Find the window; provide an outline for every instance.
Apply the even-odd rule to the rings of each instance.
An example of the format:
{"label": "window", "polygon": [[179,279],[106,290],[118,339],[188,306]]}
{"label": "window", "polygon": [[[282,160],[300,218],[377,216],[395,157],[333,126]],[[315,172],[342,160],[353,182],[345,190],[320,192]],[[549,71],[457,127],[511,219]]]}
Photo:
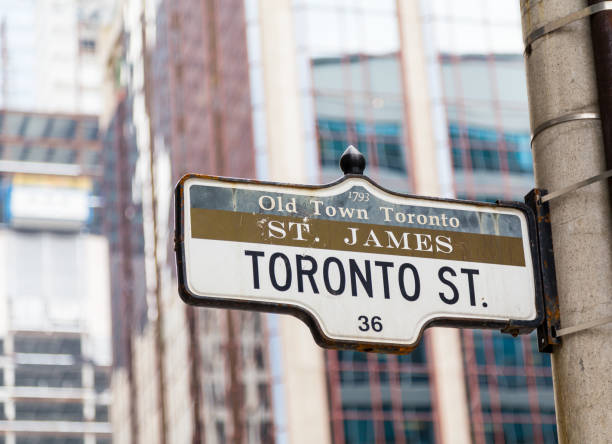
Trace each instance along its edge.
{"label": "window", "polygon": [[504,435],[506,443],[510,444],[529,443],[533,438],[533,425],[531,424],[509,423],[511,424],[504,424],[503,427]]}
{"label": "window", "polygon": [[32,146],[28,148],[27,157],[23,160],[31,162],[46,162],[49,157],[50,150],[48,148],[39,146]]}
{"label": "window", "polygon": [[257,368],[261,370],[265,369],[264,360],[264,356],[262,348],[259,346],[255,346],[254,351],[255,360]]}
{"label": "window", "polygon": [[529,151],[507,151],[508,163],[508,170],[512,172],[519,173],[527,173],[531,174],[533,171],[533,166],[531,154]]}
{"label": "window", "polygon": [[99,135],[99,131],[98,124],[97,120],[84,120],[81,122],[81,126],[83,133],[83,137],[88,140],[97,140]]}
{"label": "window", "polygon": [[109,371],[105,369],[96,368],[94,375],[94,385],[96,392],[100,393],[105,391],[109,389],[110,385],[110,378]]}
{"label": "window", "polygon": [[270,400],[269,395],[268,388],[267,384],[263,383],[261,383],[257,385],[258,390],[259,404],[266,409],[270,407]]}
{"label": "window", "polygon": [[405,432],[406,442],[416,442],[424,444],[433,443],[434,441],[434,437],[433,422],[425,421],[407,421],[405,424]]}
{"label": "window", "polygon": [[400,375],[400,381],[401,383],[417,385],[420,384],[427,384],[429,380],[429,376],[424,369],[424,373],[408,372],[402,372]]}
{"label": "window", "polygon": [[79,45],[80,49],[84,51],[91,52],[95,51],[96,47],[96,43],[94,39],[80,39],[79,41]]}
{"label": "window", "polygon": [[95,421],[100,422],[108,422],[109,420],[109,411],[108,406],[102,405],[96,405],[95,408]]}
{"label": "window", "polygon": [[38,387],[64,387],[77,388],[82,386],[82,374],[80,366],[61,366],[39,365],[18,365],[15,369],[15,386]]}
{"label": "window", "polygon": [[226,440],[224,423],[220,421],[216,421],[215,426],[216,433],[217,437],[217,442],[220,444],[225,444]]}
{"label": "window", "polygon": [[497,375],[498,381],[498,386],[501,388],[508,388],[512,389],[521,388],[527,388],[527,378],[523,375],[516,375],[509,374],[505,375]]}
{"label": "window", "polygon": [[21,135],[23,129],[27,124],[27,117],[25,117],[21,114],[15,113],[3,113],[3,116],[1,133],[12,136],[16,136]]}
{"label": "window", "polygon": [[81,356],[81,343],[79,337],[65,338],[67,337],[22,336],[16,336],[14,339],[14,349],[16,353],[33,353],[56,354],[69,354],[75,356]]}
{"label": "window", "polygon": [[45,136],[49,121],[48,117],[36,116],[33,115],[28,117],[25,125],[22,132],[24,137],[31,139],[41,138]]}
{"label": "window", "polygon": [[24,436],[19,436],[19,434],[16,438],[16,444],[84,444],[84,439],[80,437],[59,436],[55,435],[52,436],[48,435]]}
{"label": "window", "polygon": [[76,125],[76,121],[72,119],[62,118],[53,119],[51,128],[49,132],[49,137],[54,138],[73,139],[75,135]]}
{"label": "window", "polygon": [[[403,149],[401,139],[401,127],[399,123],[391,122],[369,125],[362,122],[353,123],[339,120],[319,119],[317,122],[319,130],[319,143],[322,165],[336,167],[342,154],[350,144],[356,145],[357,149],[365,156],[366,162],[370,162],[369,158],[371,151],[375,151],[376,157],[376,165],[371,165],[399,172],[405,172],[405,167],[403,157]],[[351,141],[349,134],[352,134],[355,140]]]}
{"label": "window", "polygon": [[486,359],[485,355],[484,344],[482,334],[480,331],[473,331],[473,343],[476,355],[477,364],[482,366],[486,365]]}
{"label": "window", "polygon": [[57,147],[49,150],[49,156],[47,161],[53,163],[74,163],[76,159],[77,155],[76,150],[67,148]]}
{"label": "window", "polygon": [[375,442],[374,428],[374,424],[372,420],[361,419],[363,420],[345,420],[344,422],[345,438],[347,442],[358,444],[359,443],[371,443]]}
{"label": "window", "polygon": [[472,168],[475,170],[483,170],[496,171],[500,169],[499,158],[499,154],[496,150],[488,149],[472,149],[470,153],[472,161]]}
{"label": "window", "polygon": [[[474,127],[460,127],[455,123],[450,123],[449,128],[449,136],[452,147],[452,157],[453,167],[460,170],[465,168],[469,168],[476,171],[498,171],[502,169],[501,156],[505,156],[505,162],[509,172],[521,174],[532,174],[533,168],[528,133],[506,133],[502,135],[506,150],[501,150],[501,142],[497,130]],[[463,148],[461,144],[466,144],[468,148]]]}
{"label": "window", "polygon": [[523,356],[521,342],[508,335],[496,334],[493,337],[493,343],[495,354],[495,363],[500,366],[523,366]]}
{"label": "window", "polygon": [[381,384],[382,385],[388,385],[389,381],[389,374],[388,372],[383,370],[379,370],[378,375],[379,381]]}
{"label": "window", "polygon": [[71,402],[62,403],[60,402],[39,402],[41,401],[31,402],[19,401],[15,403],[15,414],[17,420],[69,421],[83,421],[83,407],[81,403]]}
{"label": "window", "polygon": [[369,375],[367,371],[362,371],[344,370],[340,372],[340,380],[341,384],[361,385],[365,384],[367,385],[369,381]]}
{"label": "window", "polygon": [[273,428],[272,424],[268,421],[263,421],[260,425],[260,435],[261,443],[265,444],[274,442],[273,429]]}
{"label": "window", "polygon": [[544,442],[549,443],[557,443],[558,441],[557,430],[556,423],[552,423],[550,424],[542,424],[543,440]]}
{"label": "window", "polygon": [[90,150],[85,150],[83,154],[83,163],[88,167],[94,167],[99,165],[100,163],[100,152],[96,150],[94,150],[88,149]]}
{"label": "window", "polygon": [[[462,152],[461,148],[458,147],[453,145],[452,150],[452,158],[453,168],[458,169],[463,169],[464,165],[463,163]],[[453,143],[457,142],[453,140]]]}

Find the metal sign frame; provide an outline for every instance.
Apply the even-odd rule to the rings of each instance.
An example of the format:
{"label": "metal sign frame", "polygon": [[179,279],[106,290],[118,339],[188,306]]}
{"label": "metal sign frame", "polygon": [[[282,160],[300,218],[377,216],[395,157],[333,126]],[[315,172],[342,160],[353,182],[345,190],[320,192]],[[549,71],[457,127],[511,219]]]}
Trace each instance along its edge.
{"label": "metal sign frame", "polygon": [[[424,330],[432,326],[495,329],[514,335],[528,333],[541,325],[544,319],[544,313],[537,230],[535,216],[532,210],[525,203],[510,201],[499,201],[495,204],[465,200],[434,198],[398,193],[381,187],[365,175],[359,174],[346,174],[337,181],[320,186],[312,185],[301,185],[193,174],[188,174],[181,178],[175,189],[175,249],[176,253],[179,294],[183,301],[189,305],[290,314],[302,320],[310,329],[316,342],[322,347],[340,349],[349,349],[389,353],[409,353],[420,343]],[[408,345],[359,341],[340,341],[326,336],[313,315],[305,309],[288,304],[257,301],[233,301],[212,297],[202,298],[192,294],[186,286],[185,237],[184,228],[185,182],[192,178],[210,180],[225,184],[247,184],[280,187],[290,190],[321,190],[336,186],[351,178],[357,178],[367,181],[374,187],[393,196],[440,203],[465,204],[487,208],[501,209],[506,208],[518,210],[524,214],[527,224],[528,239],[532,261],[534,281],[536,318],[526,321],[522,320],[496,321],[441,317],[426,322],[420,330],[416,342]]]}

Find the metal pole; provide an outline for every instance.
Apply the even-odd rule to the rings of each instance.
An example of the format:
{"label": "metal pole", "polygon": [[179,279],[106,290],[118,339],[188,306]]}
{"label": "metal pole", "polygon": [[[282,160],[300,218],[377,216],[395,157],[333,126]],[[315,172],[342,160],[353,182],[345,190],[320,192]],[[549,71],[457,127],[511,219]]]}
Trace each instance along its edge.
{"label": "metal pole", "polygon": [[[532,146],[537,187],[553,192],[599,174],[606,170],[601,121],[594,117],[599,111],[594,59],[588,18],[583,17],[535,40],[525,52],[531,124],[532,129],[545,128],[534,135]],[[577,326],[609,316],[612,312],[611,296],[612,280],[612,224],[607,182],[602,180],[590,185],[574,190],[549,201],[561,323],[562,328]],[[555,347],[552,358],[556,410],[560,442],[606,442],[612,433],[609,415],[612,408],[612,379],[609,372],[612,362],[612,347],[608,346],[612,325],[608,324],[563,336],[561,345]],[[587,7],[585,0],[520,0],[524,38],[530,36],[534,30]],[[564,123],[548,125],[551,121]]]}
{"label": "metal pole", "polygon": [[[612,169],[612,10],[600,12],[591,16],[591,38],[593,47],[599,105],[601,118],[605,157],[606,170]],[[608,181],[608,188],[610,204],[612,205],[612,177]],[[589,6],[604,2],[604,0],[588,0]]]}

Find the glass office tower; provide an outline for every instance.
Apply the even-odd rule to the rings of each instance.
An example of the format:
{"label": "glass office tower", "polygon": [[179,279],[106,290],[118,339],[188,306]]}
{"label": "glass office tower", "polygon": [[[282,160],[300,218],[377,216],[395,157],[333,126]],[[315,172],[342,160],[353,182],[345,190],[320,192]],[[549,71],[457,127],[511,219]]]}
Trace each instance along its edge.
{"label": "glass office tower", "polygon": [[[420,25],[435,148],[438,152],[438,172],[452,170],[450,177],[441,177],[441,194],[469,200],[520,200],[533,186],[527,99],[521,46],[519,8],[514,2],[433,2],[419,2],[418,21]],[[313,116],[317,144],[306,145],[318,153],[320,182],[328,182],[338,177],[338,159],[348,143],[357,146],[368,159],[368,175],[391,190],[415,192],[414,139],[409,122],[416,110],[405,103],[417,99],[413,93],[402,54],[414,50],[401,35],[407,33],[406,2],[386,1],[364,2],[297,0],[292,3],[301,97],[304,112]],[[354,352],[326,352],[326,361],[333,442],[433,442],[437,439],[435,423],[444,408],[433,401],[436,371],[431,368],[427,335],[417,351],[406,357],[366,355]],[[552,383],[548,356],[539,354],[534,336],[515,338],[492,331],[463,330],[461,339],[471,438],[475,442],[550,442],[556,439]]]}

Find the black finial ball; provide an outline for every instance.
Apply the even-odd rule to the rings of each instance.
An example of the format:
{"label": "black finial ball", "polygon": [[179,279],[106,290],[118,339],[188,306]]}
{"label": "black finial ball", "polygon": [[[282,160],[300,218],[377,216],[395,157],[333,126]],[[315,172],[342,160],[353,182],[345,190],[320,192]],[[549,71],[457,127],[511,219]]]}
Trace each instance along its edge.
{"label": "black finial ball", "polygon": [[365,157],[351,144],[345,151],[342,155],[340,159],[340,166],[344,174],[362,174],[365,169],[366,165]]}

